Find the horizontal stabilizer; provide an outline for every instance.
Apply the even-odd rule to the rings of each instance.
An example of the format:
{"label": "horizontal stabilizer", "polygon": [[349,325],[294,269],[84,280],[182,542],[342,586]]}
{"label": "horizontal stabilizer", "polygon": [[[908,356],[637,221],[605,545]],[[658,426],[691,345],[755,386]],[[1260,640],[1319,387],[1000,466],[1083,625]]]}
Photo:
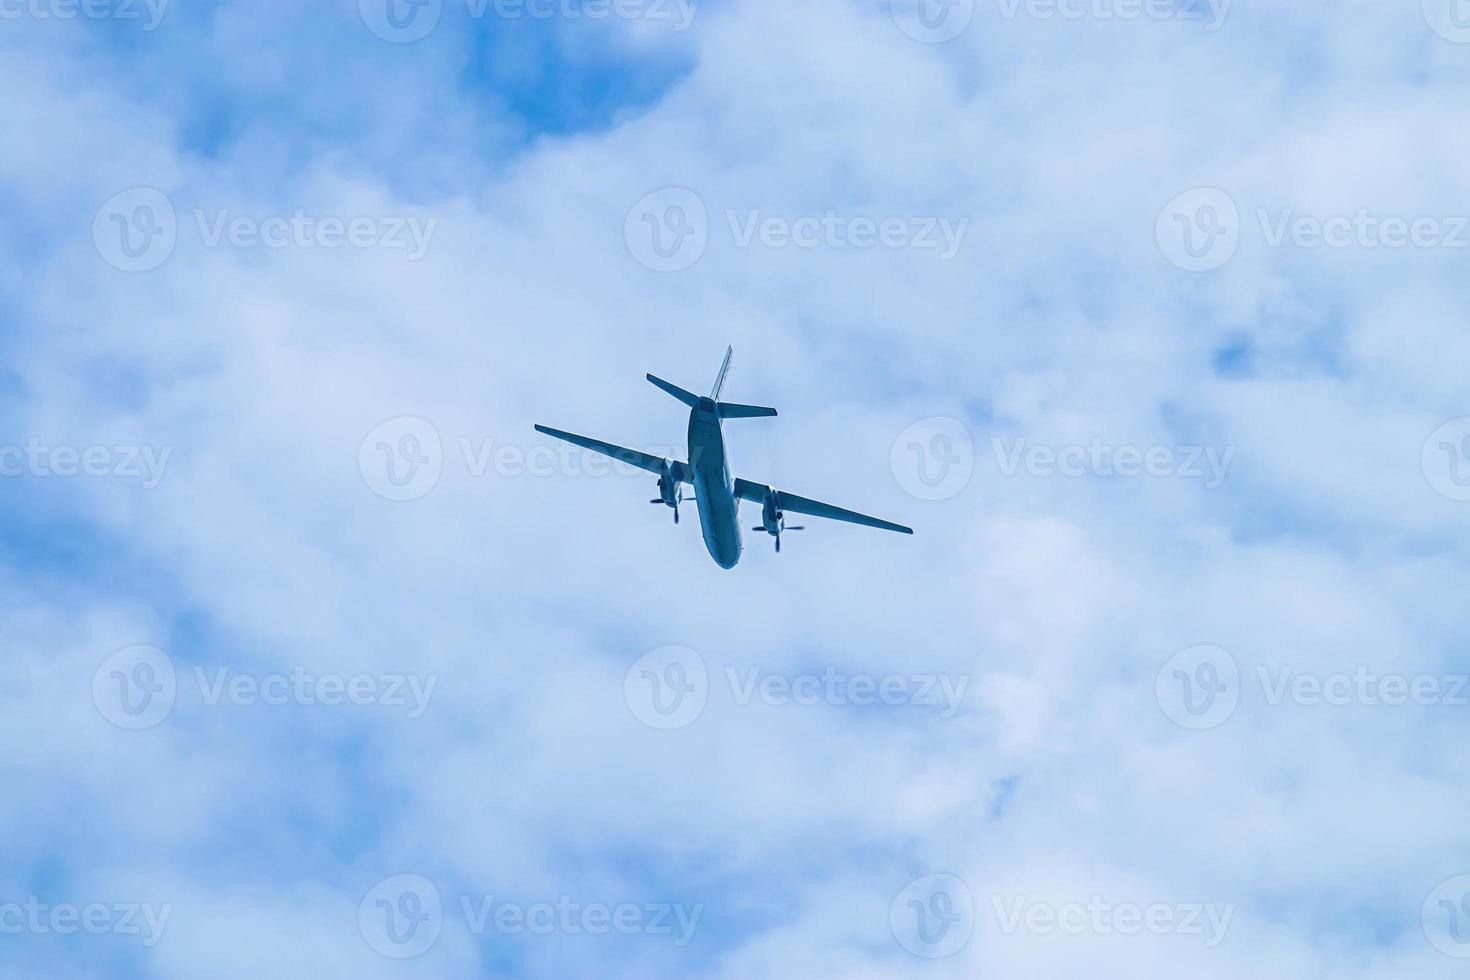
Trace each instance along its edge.
{"label": "horizontal stabilizer", "polygon": [[699,400],[698,396],[651,374],[646,374],[647,380],[691,408],[697,405]]}
{"label": "horizontal stabilizer", "polygon": [[727,419],[736,418],[773,417],[777,415],[777,410],[773,408],[724,402],[720,402],[718,406],[721,418]]}

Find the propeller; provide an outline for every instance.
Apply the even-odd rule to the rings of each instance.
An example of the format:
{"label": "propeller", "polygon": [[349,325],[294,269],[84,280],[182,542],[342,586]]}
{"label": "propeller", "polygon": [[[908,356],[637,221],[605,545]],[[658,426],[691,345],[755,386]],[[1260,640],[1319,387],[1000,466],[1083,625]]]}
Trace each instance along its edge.
{"label": "propeller", "polygon": [[[677,525],[679,522],[679,514],[678,503],[672,505],[674,523]],[[650,501],[650,503],[665,506],[671,506],[667,504],[661,498],[657,498]]]}
{"label": "propeller", "polygon": [[771,534],[775,541],[775,552],[780,554],[781,546],[781,533],[785,531],[800,531],[806,528],[803,526],[785,526],[780,531],[773,533],[769,531],[763,526],[758,526],[751,529],[754,532],[766,533]]}

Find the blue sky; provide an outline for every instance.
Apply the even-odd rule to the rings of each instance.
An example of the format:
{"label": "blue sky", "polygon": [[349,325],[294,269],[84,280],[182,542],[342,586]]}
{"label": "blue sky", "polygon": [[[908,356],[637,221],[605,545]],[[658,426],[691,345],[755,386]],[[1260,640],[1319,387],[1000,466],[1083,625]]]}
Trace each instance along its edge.
{"label": "blue sky", "polygon": [[[1470,492],[1470,414],[1463,385],[1470,23],[1449,1],[1268,4],[896,0],[789,3],[180,0],[0,4],[0,318],[0,581],[8,663],[0,704],[8,786],[0,804],[0,977],[809,977],[1459,977],[1470,948],[1464,593]],[[728,343],[736,352],[726,396],[782,412],[726,426],[737,475],[914,525],[912,539],[809,519],[776,556],[747,505],[744,560],[723,572],[705,554],[690,503],[675,527],[649,476],[608,470],[535,434],[536,422],[679,455],[686,418],[643,374],[704,391]]]}

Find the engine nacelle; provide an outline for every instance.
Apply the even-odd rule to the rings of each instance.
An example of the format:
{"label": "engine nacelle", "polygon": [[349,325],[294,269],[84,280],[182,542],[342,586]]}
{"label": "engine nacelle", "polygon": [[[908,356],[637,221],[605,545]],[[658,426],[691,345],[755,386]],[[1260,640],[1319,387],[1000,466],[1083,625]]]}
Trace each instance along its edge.
{"label": "engine nacelle", "polygon": [[663,470],[658,480],[658,488],[661,502],[670,507],[677,507],[683,498],[683,485],[674,474],[672,462],[666,459],[663,464]]}
{"label": "engine nacelle", "polygon": [[768,485],[762,505],[762,522],[763,528],[767,533],[775,535],[780,533],[784,525],[784,515],[779,508],[777,492]]}

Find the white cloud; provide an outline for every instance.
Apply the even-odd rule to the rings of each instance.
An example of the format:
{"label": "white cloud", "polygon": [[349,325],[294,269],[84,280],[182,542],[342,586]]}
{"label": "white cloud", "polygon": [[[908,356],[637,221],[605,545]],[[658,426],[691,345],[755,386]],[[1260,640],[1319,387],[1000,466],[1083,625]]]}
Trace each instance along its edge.
{"label": "white cloud", "polygon": [[[1218,185],[1242,208],[1462,214],[1461,69],[1414,10],[1234,7],[1218,33],[1175,21],[1003,20],[983,6],[963,35],[942,47],[911,41],[880,8],[801,3],[770,10],[702,9],[690,33],[651,44],[646,23],[596,29],[625,56],[693,59],[655,105],[599,128],[507,149],[524,120],[463,77],[478,56],[454,19],[417,47],[379,43],[353,17],[218,10],[202,56],[165,34],[124,64],[95,37],[36,23],[0,57],[0,73],[25,94],[0,111],[16,138],[4,203],[35,241],[8,241],[7,303],[21,315],[5,415],[20,437],[172,447],[166,478],[152,491],[111,481],[50,480],[23,488],[137,574],[125,584],[92,577],[77,557],[60,598],[26,579],[27,552],[13,550],[11,768],[27,791],[0,812],[28,858],[7,889],[64,888],[147,880],[178,907],[144,974],[241,976],[268,961],[389,972],[354,931],[361,894],[384,876],[413,871],[461,892],[705,903],[690,951],[565,936],[508,940],[447,930],[422,975],[680,972],[696,975],[994,975],[1086,968],[1099,976],[1448,976],[1456,964],[1422,939],[1419,903],[1464,864],[1462,721],[1447,709],[1270,705],[1248,687],[1227,723],[1198,733],[1174,726],[1154,701],[1155,672],[1179,649],[1210,642],[1231,651],[1249,682],[1259,669],[1461,671],[1462,514],[1421,473],[1421,444],[1460,399],[1454,255],[1271,249],[1249,233],[1224,269],[1192,276],[1170,266],[1154,237],[1159,208],[1183,190]],[[539,421],[639,446],[678,444],[680,408],[641,380],[645,370],[702,389],[725,342],[738,347],[730,389],[783,415],[729,426],[739,475],[901,519],[919,531],[909,540],[813,521],[775,557],[756,535],[733,573],[708,562],[693,523],[649,507],[653,478],[477,474],[460,444],[534,450]],[[423,718],[362,710],[209,709],[187,699],[154,731],[112,731],[86,697],[97,662],[134,642],[163,645],[184,666],[422,673],[440,680]],[[1170,937],[977,934],[953,960],[913,959],[889,935],[889,904],[908,881],[929,871],[961,875],[985,908],[994,894],[1072,901],[1232,903],[1236,918],[1218,947]],[[949,720],[898,708],[740,704],[718,687],[695,724],[667,733],[642,726],[621,699],[628,664],[670,642],[694,648],[712,667],[965,674],[966,710]],[[211,248],[190,230],[195,207],[252,215],[419,216],[439,221],[422,260],[381,249]],[[1221,488],[1172,477],[1076,478],[1000,474],[991,439],[1022,436],[1041,445],[1215,446],[1236,452]],[[968,218],[963,245],[949,262],[921,249],[740,246],[726,219],[740,215]],[[181,218],[180,244],[158,269],[128,276],[103,262],[90,238],[94,207],[134,184],[165,190]],[[624,220],[634,201],[669,185],[697,192],[710,217],[708,248],[688,270],[654,273],[627,251]],[[889,467],[892,441],[915,420],[964,416],[977,454],[969,486],[939,502],[912,498]],[[427,418],[443,442],[439,483],[419,500],[377,497],[357,469],[361,441],[385,419]],[[204,151],[182,132],[203,84],[247,102],[229,138]],[[79,827],[106,829],[84,875],[66,856]],[[556,50],[580,68],[600,57],[581,30]],[[1246,348],[1240,377],[1215,374],[1217,349]],[[130,81],[132,63],[166,73],[156,89]]]}

